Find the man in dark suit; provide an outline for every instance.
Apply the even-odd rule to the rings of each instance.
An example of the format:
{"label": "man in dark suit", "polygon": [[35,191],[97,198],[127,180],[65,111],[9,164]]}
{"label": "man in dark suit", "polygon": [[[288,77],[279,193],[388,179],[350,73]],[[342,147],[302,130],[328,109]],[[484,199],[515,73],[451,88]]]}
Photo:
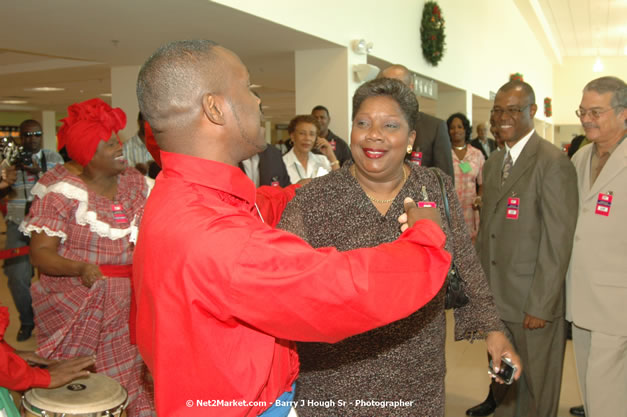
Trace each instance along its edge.
{"label": "man in dark suit", "polygon": [[488,131],[487,123],[484,122],[477,125],[477,137],[471,140],[470,144],[474,147],[481,151],[484,156],[485,160],[487,160],[491,153],[496,150],[497,146],[495,140],[491,139],[487,137],[487,129]]}
{"label": "man in dark suit", "polygon": [[[451,144],[446,123],[440,119],[419,111],[419,116],[414,128],[416,132],[416,138],[413,146],[412,155],[412,160],[419,161],[420,165],[431,167],[437,167],[453,178],[454,176],[452,157]],[[405,67],[401,65],[392,65],[381,72],[377,78],[391,78],[400,80],[404,83],[413,91],[414,89],[411,72]]]}
{"label": "man in dark suit", "polygon": [[255,184],[257,187],[265,185],[270,186],[278,186],[285,187],[291,184],[288,173],[282,158],[281,152],[273,146],[267,146],[265,150],[240,163],[240,167]]}
{"label": "man in dark suit", "polygon": [[564,294],[565,277],[569,262],[577,217],[578,197],[576,171],[565,154],[535,133],[533,119],[537,110],[533,89],[526,82],[510,81],[499,89],[491,112],[499,135],[505,142],[505,149],[496,151],[484,164],[483,203],[477,245],[477,249],[500,315],[522,360],[524,373],[504,394],[493,385],[490,396],[487,401],[466,411],[470,416],[484,416],[493,412],[496,400],[495,417],[553,417],[557,415],[565,345]]}
{"label": "man in dark suit", "polygon": [[[329,143],[331,145],[336,156],[341,166],[347,161],[353,160],[349,145],[341,138],[335,134],[329,129],[329,125],[331,118],[328,109],[322,105],[318,105],[313,108],[311,113],[318,121],[320,128],[319,136],[325,138]],[[317,148],[312,151],[318,154],[322,154]]]}

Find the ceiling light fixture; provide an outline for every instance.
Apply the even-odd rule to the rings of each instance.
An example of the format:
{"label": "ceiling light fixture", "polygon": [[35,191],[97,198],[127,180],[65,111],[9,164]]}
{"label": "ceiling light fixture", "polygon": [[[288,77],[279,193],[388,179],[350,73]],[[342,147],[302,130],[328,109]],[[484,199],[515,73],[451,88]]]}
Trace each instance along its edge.
{"label": "ceiling light fixture", "polygon": [[604,68],[604,66],[599,56],[597,56],[597,58],[593,66],[593,72],[598,73],[603,72]]}
{"label": "ceiling light fixture", "polygon": [[24,91],[39,92],[52,92],[65,91],[65,88],[55,87],[36,87],[32,88],[25,88]]}
{"label": "ceiling light fixture", "polygon": [[262,85],[252,84],[250,86],[251,89],[260,88],[262,87]]}
{"label": "ceiling light fixture", "polygon": [[25,100],[1,100],[0,103],[5,104],[26,104],[29,103]]}
{"label": "ceiling light fixture", "polygon": [[105,97],[112,97],[112,93],[104,93],[100,94],[100,96]]}

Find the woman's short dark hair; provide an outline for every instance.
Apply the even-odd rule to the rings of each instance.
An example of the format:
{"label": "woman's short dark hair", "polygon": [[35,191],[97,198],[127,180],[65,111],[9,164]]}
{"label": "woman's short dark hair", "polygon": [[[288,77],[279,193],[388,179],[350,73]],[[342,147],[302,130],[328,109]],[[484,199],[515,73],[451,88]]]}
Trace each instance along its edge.
{"label": "woman's short dark hair", "polygon": [[378,78],[363,84],[357,89],[353,97],[353,103],[352,120],[354,120],[363,102],[368,98],[380,96],[386,96],[391,98],[397,102],[409,126],[410,131],[414,130],[418,115],[419,106],[415,94],[402,82],[396,79],[384,78]]}
{"label": "woman's short dark hair", "polygon": [[310,115],[297,115],[289,122],[288,129],[288,133],[290,134],[294,132],[297,125],[301,123],[308,123],[314,125],[316,128],[316,135],[318,135],[320,131],[320,125],[318,121],[314,116]]}
{"label": "woman's short dark hair", "polygon": [[460,119],[464,128],[465,132],[465,142],[469,142],[470,140],[471,135],[472,131],[471,127],[470,122],[464,114],[460,113],[455,113],[450,116],[449,117],[446,122],[447,126],[447,129],[450,130],[450,128],[452,121],[456,118]]}

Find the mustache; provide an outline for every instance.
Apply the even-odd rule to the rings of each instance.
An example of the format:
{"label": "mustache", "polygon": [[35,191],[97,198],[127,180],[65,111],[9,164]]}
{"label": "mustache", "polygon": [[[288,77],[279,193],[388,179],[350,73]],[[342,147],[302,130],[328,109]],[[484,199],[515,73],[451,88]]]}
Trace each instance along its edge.
{"label": "mustache", "polygon": [[590,122],[586,123],[583,123],[582,126],[584,128],[596,128],[600,127],[595,123],[591,123]]}

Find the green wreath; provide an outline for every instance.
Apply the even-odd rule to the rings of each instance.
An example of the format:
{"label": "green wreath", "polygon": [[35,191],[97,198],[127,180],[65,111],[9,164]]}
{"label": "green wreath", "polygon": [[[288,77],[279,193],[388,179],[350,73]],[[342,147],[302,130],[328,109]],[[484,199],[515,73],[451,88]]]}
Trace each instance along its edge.
{"label": "green wreath", "polygon": [[424,6],[421,27],[421,42],[423,55],[426,60],[435,67],[443,57],[445,44],[445,35],[444,31],[445,21],[442,15],[441,9],[435,1],[427,1]]}

